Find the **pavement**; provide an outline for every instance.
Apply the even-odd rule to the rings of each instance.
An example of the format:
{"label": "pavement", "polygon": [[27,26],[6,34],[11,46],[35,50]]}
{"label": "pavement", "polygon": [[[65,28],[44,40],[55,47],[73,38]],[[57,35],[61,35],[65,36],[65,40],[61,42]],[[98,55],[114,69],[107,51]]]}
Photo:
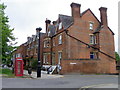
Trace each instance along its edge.
{"label": "pavement", "polygon": [[41,77],[39,78],[37,78],[37,72],[33,71],[32,70],[32,74],[30,75],[29,75],[27,70],[24,70],[23,74],[26,75],[30,76],[31,78],[38,79],[47,79],[60,78],[65,77],[63,75],[53,74],[47,74],[47,72],[45,71],[41,71]]}

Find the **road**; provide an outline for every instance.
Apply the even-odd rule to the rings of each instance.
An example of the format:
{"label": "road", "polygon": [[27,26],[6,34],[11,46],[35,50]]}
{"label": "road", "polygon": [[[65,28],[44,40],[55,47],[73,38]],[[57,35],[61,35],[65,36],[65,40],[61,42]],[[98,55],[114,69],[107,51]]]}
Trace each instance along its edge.
{"label": "road", "polygon": [[114,86],[110,88],[117,88],[118,86],[118,76],[116,75],[64,75],[64,77],[60,78],[44,79],[38,79],[22,78],[2,78],[2,88],[87,88],[98,87],[96,86],[101,87],[101,84],[103,87],[107,85],[112,85]]}

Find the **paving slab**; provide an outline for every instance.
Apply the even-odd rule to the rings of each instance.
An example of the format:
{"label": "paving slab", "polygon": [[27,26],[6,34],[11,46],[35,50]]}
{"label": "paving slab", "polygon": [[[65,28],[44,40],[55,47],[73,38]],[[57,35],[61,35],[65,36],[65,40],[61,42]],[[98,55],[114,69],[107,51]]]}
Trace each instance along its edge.
{"label": "paving slab", "polygon": [[24,70],[24,73],[22,74],[30,76],[35,79],[47,79],[60,78],[65,77],[63,75],[53,74],[48,74],[44,71],[41,71],[41,77],[39,78],[37,78],[37,72],[34,71],[33,70],[31,75],[29,75],[27,70]]}

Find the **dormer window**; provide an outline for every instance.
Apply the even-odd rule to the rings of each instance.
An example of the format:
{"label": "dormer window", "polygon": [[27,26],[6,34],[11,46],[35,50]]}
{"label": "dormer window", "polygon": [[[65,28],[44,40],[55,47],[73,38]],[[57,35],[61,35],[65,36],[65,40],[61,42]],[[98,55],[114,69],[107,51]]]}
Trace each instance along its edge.
{"label": "dormer window", "polygon": [[93,30],[93,22],[90,22],[89,25],[89,29],[92,30]]}
{"label": "dormer window", "polygon": [[62,35],[59,35],[58,40],[58,44],[62,44]]}
{"label": "dormer window", "polygon": [[50,36],[50,31],[48,31],[48,36]]}
{"label": "dormer window", "polygon": [[59,25],[59,30],[62,29],[62,22],[60,22]]}

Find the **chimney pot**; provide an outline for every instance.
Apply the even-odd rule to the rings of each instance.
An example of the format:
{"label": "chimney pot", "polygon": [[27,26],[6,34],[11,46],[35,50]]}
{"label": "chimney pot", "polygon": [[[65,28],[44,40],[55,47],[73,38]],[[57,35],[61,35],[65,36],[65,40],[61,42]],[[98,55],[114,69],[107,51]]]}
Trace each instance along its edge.
{"label": "chimney pot", "polygon": [[46,24],[50,24],[52,22],[50,20],[46,20],[45,22]]}
{"label": "chimney pot", "polygon": [[58,21],[56,21],[51,22],[53,23],[54,26],[57,22]]}

